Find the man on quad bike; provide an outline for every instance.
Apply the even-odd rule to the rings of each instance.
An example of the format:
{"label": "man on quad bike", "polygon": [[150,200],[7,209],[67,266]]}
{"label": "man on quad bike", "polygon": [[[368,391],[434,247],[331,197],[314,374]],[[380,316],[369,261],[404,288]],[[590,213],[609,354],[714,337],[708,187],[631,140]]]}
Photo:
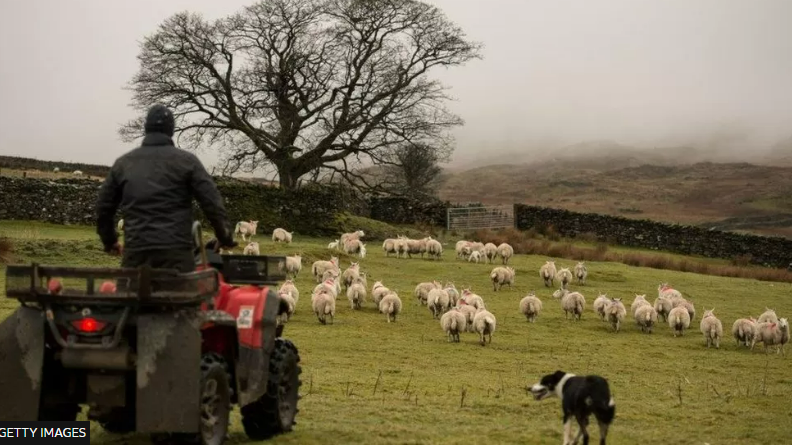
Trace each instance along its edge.
{"label": "man on quad bike", "polygon": [[[113,165],[100,190],[97,202],[97,231],[107,253],[123,254],[121,267],[135,268],[146,264],[154,268],[178,269],[181,273],[195,270],[191,229],[193,221],[191,200],[195,197],[214,230],[221,248],[237,247],[221,196],[214,182],[198,158],[191,153],[175,147],[173,140],[175,125],[173,113],[163,105],[154,105],[148,112],[144,125],[145,133],[141,146],[119,157]],[[125,243],[122,249],[115,229],[114,216],[119,208],[124,216]]]}

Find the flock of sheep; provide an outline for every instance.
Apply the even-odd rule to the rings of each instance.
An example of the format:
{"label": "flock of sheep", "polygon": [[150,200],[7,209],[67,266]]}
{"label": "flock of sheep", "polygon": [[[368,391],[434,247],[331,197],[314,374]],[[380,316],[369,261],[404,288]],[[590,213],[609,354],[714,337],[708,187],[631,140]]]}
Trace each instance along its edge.
{"label": "flock of sheep", "polygon": [[[420,283],[414,289],[414,296],[439,323],[449,342],[459,342],[461,332],[478,333],[481,346],[491,341],[497,324],[496,317],[486,309],[483,297],[472,292],[470,288],[457,289],[451,281],[444,284],[434,280]],[[342,272],[338,257],[332,255],[329,260],[318,260],[312,264],[311,271],[317,283],[311,294],[311,308],[321,324],[333,323],[336,313],[336,300],[345,291],[351,310],[360,310],[369,295],[367,277],[356,261]],[[644,294],[636,294],[629,310],[638,328],[645,333],[651,333],[659,321],[668,323],[675,337],[682,336],[696,316],[695,306],[677,290],[664,283],[658,286],[658,296],[651,304]],[[764,343],[765,352],[774,345],[777,353],[785,354],[784,345],[789,342],[789,326],[787,318],[779,318],[773,309],[767,309],[757,318],[740,318],[733,323],[732,333],[737,343],[753,349],[757,343]],[[568,268],[557,269],[554,261],[548,261],[539,268],[539,275],[546,287],[561,286],[551,296],[559,301],[566,318],[581,320],[587,301],[581,293],[567,288],[574,281],[584,286],[589,273],[584,262],[578,262],[572,270]],[[460,240],[456,245],[456,257],[461,260],[494,263],[499,257],[504,265],[495,267],[489,274],[495,293],[505,286],[514,284],[516,271],[507,265],[515,250],[508,243],[496,244]],[[383,241],[385,256],[408,257],[419,255],[439,259],[443,252],[442,243],[432,238],[415,239],[400,236]],[[614,332],[619,332],[628,312],[622,299],[601,294],[593,301],[593,310],[603,322],[609,323]],[[379,280],[371,286],[370,295],[379,312],[387,316],[387,322],[394,322],[402,309],[402,300],[396,292],[388,288]],[[699,326],[707,347],[719,348],[723,337],[723,324],[715,315],[714,308],[703,312]],[[366,234],[359,230],[345,234],[328,244],[328,248],[365,258],[365,245],[360,241]],[[519,311],[531,323],[536,322],[543,308],[542,300],[533,291],[519,301]],[[290,308],[281,321],[286,323],[293,314],[300,294],[291,278],[278,289],[278,295]],[[295,278],[302,268],[301,256],[287,256],[286,269]],[[255,234],[257,221],[237,223],[235,234],[243,236]],[[293,234],[277,227],[272,234],[273,241],[291,243]],[[244,249],[245,254],[259,255],[257,243],[251,241]]]}

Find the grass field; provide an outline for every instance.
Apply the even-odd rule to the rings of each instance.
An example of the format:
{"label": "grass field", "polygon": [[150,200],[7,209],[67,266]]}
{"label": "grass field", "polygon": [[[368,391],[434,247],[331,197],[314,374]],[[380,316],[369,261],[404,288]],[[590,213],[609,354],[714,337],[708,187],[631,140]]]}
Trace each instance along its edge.
{"label": "grass field", "polygon": [[[494,293],[487,277],[492,266],[455,261],[451,240],[441,261],[385,258],[377,242],[370,242],[369,255],[360,262],[371,286],[377,279],[400,294],[404,306],[397,323],[389,325],[369,300],[362,311],[352,311],[345,296],[338,299],[336,323],[321,326],[310,310],[310,292],[315,284],[310,275],[310,264],[317,259],[328,259],[327,240],[299,239],[289,246],[272,244],[265,235],[258,236],[262,252],[303,253],[303,271],[296,282],[301,294],[297,311],[284,332],[300,349],[304,372],[298,424],[295,431],[270,442],[281,444],[363,443],[368,444],[558,444],[562,433],[558,399],[535,402],[524,389],[543,375],[559,369],[579,374],[597,373],[609,379],[618,409],[609,437],[610,444],[751,444],[782,443],[788,435],[789,395],[792,391],[791,358],[738,348],[730,334],[734,319],[762,313],[767,305],[784,317],[792,314],[791,285],[634,267],[617,263],[588,262],[588,285],[571,287],[587,296],[586,312],[580,322],[565,320],[561,307],[541,281],[537,271],[548,257],[519,255],[511,261],[518,274],[514,288]],[[628,307],[636,293],[645,294],[653,302],[659,282],[669,282],[696,305],[696,316],[684,338],[674,338],[667,324],[658,325],[653,334],[642,334],[630,317],[617,335],[597,318],[590,306],[600,291],[623,299]],[[115,265],[117,260],[102,253],[91,228],[0,221],[0,236],[8,236],[16,245],[16,260],[77,265]],[[461,344],[450,343],[426,307],[419,305],[412,293],[417,283],[434,279],[454,281],[458,288],[469,286],[484,298],[488,308],[497,318],[498,325],[491,345],[479,346],[477,334],[463,334]],[[713,307],[723,323],[725,336],[720,350],[706,349],[698,327],[702,312]],[[536,324],[529,324],[518,311],[518,301],[530,291],[536,291],[545,307]],[[147,436],[113,436],[95,426],[91,434],[94,443],[147,443]],[[237,416],[230,442],[247,442]],[[3,298],[0,304],[0,319],[8,315],[16,304]],[[575,262],[556,258],[558,266],[573,266]],[[343,268],[353,259],[341,254]],[[593,444],[598,435],[595,428],[591,430]]]}

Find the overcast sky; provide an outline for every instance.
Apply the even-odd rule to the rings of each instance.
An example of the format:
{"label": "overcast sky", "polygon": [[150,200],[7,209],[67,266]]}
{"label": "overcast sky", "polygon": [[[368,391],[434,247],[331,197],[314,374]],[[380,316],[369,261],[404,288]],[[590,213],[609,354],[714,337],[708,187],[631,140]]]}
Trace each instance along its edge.
{"label": "overcast sky", "polygon": [[[536,147],[536,141],[567,143],[598,139],[645,145],[705,140],[723,132],[750,136],[750,144],[762,144],[792,135],[792,0],[541,0],[433,0],[451,19],[463,27],[470,38],[485,43],[484,59],[437,75],[452,87],[452,108],[466,120],[466,126],[456,131],[458,160],[486,148]],[[218,18],[236,11],[249,0],[138,0],[126,2],[102,0],[4,0],[0,4],[0,154],[106,164],[133,147],[118,140],[118,125],[135,116],[128,106],[130,95],[122,89],[137,69],[138,42],[168,16],[184,9],[202,12],[207,18]],[[210,156],[201,156],[209,166],[215,161]]]}

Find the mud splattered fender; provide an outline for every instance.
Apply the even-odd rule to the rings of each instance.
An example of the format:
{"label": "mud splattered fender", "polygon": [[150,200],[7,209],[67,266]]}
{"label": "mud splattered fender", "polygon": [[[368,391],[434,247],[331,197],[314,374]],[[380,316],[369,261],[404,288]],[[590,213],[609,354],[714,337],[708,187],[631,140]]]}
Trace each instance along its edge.
{"label": "mud splattered fender", "polygon": [[237,326],[239,341],[239,357],[236,369],[239,392],[239,405],[243,407],[258,400],[267,390],[267,384],[269,376],[269,359],[274,347],[280,301],[275,291],[265,286],[257,296],[256,303],[252,305],[251,323],[244,318],[248,315],[240,311],[237,321]]}
{"label": "mud splattered fender", "polygon": [[33,308],[19,307],[0,324],[0,419],[7,421],[36,421],[38,417],[44,355],[45,331],[45,321],[43,312]]}

